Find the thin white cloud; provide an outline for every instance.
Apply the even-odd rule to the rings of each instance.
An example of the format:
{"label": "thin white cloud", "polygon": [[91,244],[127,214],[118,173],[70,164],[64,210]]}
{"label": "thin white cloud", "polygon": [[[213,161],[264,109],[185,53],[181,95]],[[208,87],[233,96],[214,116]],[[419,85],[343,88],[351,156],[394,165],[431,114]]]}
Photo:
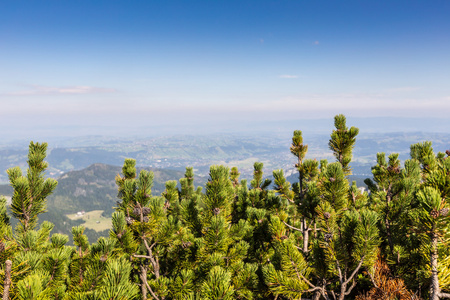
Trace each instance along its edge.
{"label": "thin white cloud", "polygon": [[319,40],[318,42],[317,40],[313,42],[313,45],[319,45]]}
{"label": "thin white cloud", "polygon": [[393,94],[365,93],[345,93],[341,94],[319,94],[301,95],[281,98],[262,103],[254,103],[251,107],[252,111],[289,114],[293,112],[312,113],[316,112],[321,113],[325,113],[328,111],[340,111],[344,110],[358,116],[384,116],[388,115],[407,116],[437,116],[441,117],[447,115],[450,110],[450,101],[443,97],[422,99],[421,97],[404,97]]}
{"label": "thin white cloud", "polygon": [[298,75],[294,75],[282,74],[284,75],[279,75],[279,78],[286,79],[297,79],[298,77]]}
{"label": "thin white cloud", "polygon": [[420,87],[415,87],[408,86],[404,87],[400,87],[388,89],[385,91],[390,92],[396,93],[399,92],[412,92],[417,91],[423,89]]}
{"label": "thin white cloud", "polygon": [[32,88],[28,90],[24,90],[20,91],[6,93],[6,95],[17,96],[25,96],[40,95],[63,94],[73,95],[82,94],[88,94],[109,93],[113,93],[118,90],[107,88],[103,88],[88,86],[73,86],[59,87],[37,86],[32,86]]}

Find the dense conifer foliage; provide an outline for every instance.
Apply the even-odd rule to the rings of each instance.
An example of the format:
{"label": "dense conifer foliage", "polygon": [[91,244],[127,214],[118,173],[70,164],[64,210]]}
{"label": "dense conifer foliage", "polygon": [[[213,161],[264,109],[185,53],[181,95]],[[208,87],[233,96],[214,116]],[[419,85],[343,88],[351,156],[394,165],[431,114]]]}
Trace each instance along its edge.
{"label": "dense conifer foliage", "polygon": [[[39,214],[45,211],[47,198],[58,184],[55,180],[45,178],[47,144],[30,143],[27,172],[24,176],[19,168],[8,169],[8,173],[14,192],[9,215],[5,198],[0,200],[0,290],[4,299],[287,299],[360,299],[437,299],[450,298],[450,254],[449,246],[450,151],[435,154],[430,142],[411,145],[411,159],[402,163],[396,154],[377,153],[377,165],[372,168],[373,178],[367,179],[368,193],[347,180],[352,172],[350,165],[358,131],[355,127],[348,128],[344,115],[338,115],[328,144],[336,160],[331,162],[307,158],[308,146],[299,130],[294,131],[290,149],[299,180],[291,186],[282,170],[273,170],[273,182],[263,175],[263,163],[255,162],[253,178],[241,181],[238,169],[215,165],[210,167],[209,179],[204,190],[195,187],[193,168],[187,168],[183,179],[166,182],[164,193],[152,195],[153,173],[145,170],[137,172],[135,159],[125,159],[121,173],[115,178],[118,189],[118,201],[112,216],[112,228],[108,238],[100,238],[94,244],[89,243],[83,226],[72,227],[74,246],[67,246],[68,236],[52,232],[52,223],[44,222],[36,229]],[[10,216],[19,220],[15,229],[10,226]]]}

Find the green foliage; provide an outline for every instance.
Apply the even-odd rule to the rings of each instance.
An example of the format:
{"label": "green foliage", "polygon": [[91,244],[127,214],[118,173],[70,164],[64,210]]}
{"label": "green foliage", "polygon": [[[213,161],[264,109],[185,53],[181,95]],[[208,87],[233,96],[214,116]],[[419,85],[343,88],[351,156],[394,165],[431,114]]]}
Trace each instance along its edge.
{"label": "green foliage", "polygon": [[308,145],[304,145],[303,142],[302,131],[298,130],[295,130],[293,134],[291,147],[290,148],[291,153],[298,158],[298,164],[297,166],[298,168],[301,164],[308,150]]}
{"label": "green foliage", "polygon": [[349,165],[352,159],[352,152],[356,141],[356,137],[359,133],[359,129],[355,127],[348,128],[346,125],[346,120],[345,116],[341,114],[342,115],[336,115],[334,119],[335,130],[333,130],[329,143],[329,147],[332,151],[338,162],[342,165],[345,175],[351,175],[351,169]]}
{"label": "green foliage", "polygon": [[50,195],[57,185],[56,180],[49,178],[44,180],[44,173],[48,165],[44,160],[46,155],[47,143],[37,143],[31,142],[29,147],[27,176],[23,176],[19,167],[10,168],[7,171],[11,185],[14,190],[11,207],[12,214],[20,221],[21,226],[16,229],[20,232],[25,232],[34,229],[38,219],[38,215],[46,211],[46,197]]}
{"label": "green foliage", "polygon": [[388,263],[393,276],[404,281],[409,289],[404,295],[419,294],[434,300],[450,288],[449,212],[450,180],[450,152],[435,154],[430,142],[411,145],[411,158],[402,164],[397,153],[377,153],[377,164],[372,169],[373,178],[366,181],[371,194],[359,190],[355,182],[349,182],[350,164],[358,128],[347,128],[345,116],[337,115],[329,144],[337,161],[331,163],[306,158],[308,147],[303,141],[302,131],[294,131],[290,149],[296,160],[294,165],[298,171],[298,182],[291,185],[286,179],[283,170],[273,170],[274,186],[263,174],[263,163],[255,162],[253,170],[253,177],[248,186],[246,179],[239,182],[240,173],[236,167],[211,166],[204,192],[194,186],[194,170],[189,166],[180,181],[167,181],[161,196],[152,196],[154,173],[146,170],[137,171],[135,159],[125,159],[122,171],[115,179],[119,198],[108,237],[99,238],[95,243],[89,243],[84,226],[72,226],[73,247],[66,246],[70,237],[58,232],[52,235],[53,225],[45,221],[35,230],[38,215],[45,210],[46,199],[56,185],[56,181],[44,178],[46,144],[30,144],[27,175],[23,177],[19,168],[10,168],[8,172],[14,192],[11,214],[20,221],[13,235],[5,199],[0,198],[0,292],[7,286],[5,264],[6,259],[12,260],[10,299],[269,299],[350,299],[369,290],[382,294],[387,285],[379,285],[373,275],[377,265]]}
{"label": "green foliage", "polygon": [[225,270],[219,266],[215,266],[209,272],[205,281],[202,286],[201,298],[210,300],[219,299],[229,300],[234,299],[234,287],[231,283],[231,273]]}

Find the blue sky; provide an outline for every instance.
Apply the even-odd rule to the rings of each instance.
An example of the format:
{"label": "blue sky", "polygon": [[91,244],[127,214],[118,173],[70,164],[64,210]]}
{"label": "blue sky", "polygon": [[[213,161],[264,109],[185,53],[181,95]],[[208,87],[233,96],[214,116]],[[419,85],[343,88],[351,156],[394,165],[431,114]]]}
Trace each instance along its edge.
{"label": "blue sky", "polygon": [[350,117],[431,117],[446,118],[450,111],[450,1],[445,1],[206,1],[33,1],[0,1],[0,126],[15,124],[22,131],[36,132],[56,128],[87,127],[89,133],[101,133],[103,129],[148,127],[223,128],[255,121],[276,121],[315,118],[332,118],[335,114],[343,113]]}

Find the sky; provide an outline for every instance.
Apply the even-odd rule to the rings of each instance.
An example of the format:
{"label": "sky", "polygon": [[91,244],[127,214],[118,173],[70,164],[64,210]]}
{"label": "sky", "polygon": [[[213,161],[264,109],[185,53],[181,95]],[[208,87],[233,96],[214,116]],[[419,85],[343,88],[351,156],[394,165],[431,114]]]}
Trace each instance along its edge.
{"label": "sky", "polygon": [[330,119],[340,113],[356,118],[388,117],[401,119],[430,118],[448,120],[450,107],[450,1],[391,1],[305,1],[228,0],[202,1],[137,1],[96,0],[58,1],[2,0],[0,4],[0,125],[4,135],[26,136],[60,134],[96,134],[145,130],[150,135],[159,131],[192,132],[199,130],[238,130],[255,124],[314,119]]}

